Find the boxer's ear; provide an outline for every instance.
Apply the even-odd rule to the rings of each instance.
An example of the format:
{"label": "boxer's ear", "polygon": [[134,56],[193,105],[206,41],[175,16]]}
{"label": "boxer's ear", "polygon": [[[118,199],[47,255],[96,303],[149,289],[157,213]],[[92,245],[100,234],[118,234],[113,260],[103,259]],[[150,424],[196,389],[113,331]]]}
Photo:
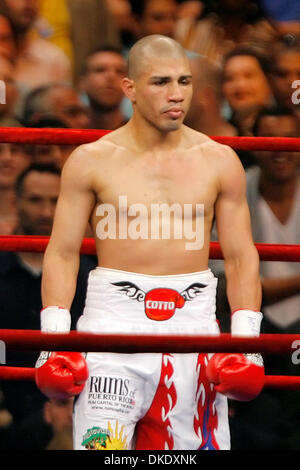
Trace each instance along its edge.
{"label": "boxer's ear", "polygon": [[133,103],[135,103],[135,88],[134,81],[126,77],[122,80],[122,86],[123,92],[128,99]]}

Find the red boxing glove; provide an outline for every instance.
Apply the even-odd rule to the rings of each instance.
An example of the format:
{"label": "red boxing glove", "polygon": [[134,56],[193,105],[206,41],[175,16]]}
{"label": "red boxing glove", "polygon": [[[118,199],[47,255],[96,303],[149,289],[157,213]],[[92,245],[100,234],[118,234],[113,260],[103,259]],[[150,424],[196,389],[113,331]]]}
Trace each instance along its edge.
{"label": "red boxing glove", "polygon": [[89,374],[87,365],[85,360],[80,352],[53,352],[49,353],[41,353],[35,369],[35,381],[37,386],[48,398],[59,399],[66,399],[79,394],[83,389]]}
{"label": "red boxing glove", "polygon": [[[229,398],[240,401],[249,401],[258,396],[264,386],[265,380],[264,367],[260,364],[261,360],[259,355],[250,354],[247,358],[247,354],[231,353],[233,354],[217,353],[209,360],[206,370],[206,374],[209,381],[215,385],[215,389]],[[257,358],[257,363],[254,363],[255,358]]]}

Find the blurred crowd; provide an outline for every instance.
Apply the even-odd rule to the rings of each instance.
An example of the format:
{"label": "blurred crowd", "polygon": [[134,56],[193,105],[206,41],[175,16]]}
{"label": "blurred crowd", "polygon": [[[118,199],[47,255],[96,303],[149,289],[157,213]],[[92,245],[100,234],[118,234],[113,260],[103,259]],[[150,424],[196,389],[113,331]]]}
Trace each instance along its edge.
{"label": "blurred crowd", "polygon": [[[0,80],[2,93],[0,99],[0,127],[86,129],[114,130],[126,123],[131,117],[131,105],[122,93],[121,82],[126,73],[126,60],[129,49],[138,39],[150,34],[161,34],[174,38],[184,46],[190,58],[193,76],[194,96],[185,124],[210,136],[300,137],[300,0],[28,0],[0,0]],[[74,147],[70,145],[29,145],[0,143],[0,235],[50,235],[59,188],[61,170]],[[300,244],[300,199],[299,152],[237,151],[247,176],[247,194],[255,243]],[[72,449],[72,401],[59,402],[45,399],[31,382],[0,381],[0,449]],[[300,449],[300,416],[299,391],[291,390],[266,389],[251,403],[229,402],[233,449]],[[39,316],[41,305],[40,289],[43,253],[10,253],[1,251],[0,256],[0,329],[40,329]],[[263,333],[300,333],[300,265],[292,262],[261,262],[261,275],[263,290]],[[76,294],[72,307],[73,329],[83,308],[88,272],[97,265],[94,257],[82,256]],[[223,333],[229,331],[230,314],[226,294],[226,284],[222,262],[211,261],[211,265],[219,279],[217,310]],[[291,356],[283,357],[265,357],[266,374],[271,375],[299,375],[299,365],[292,362]],[[38,354],[7,352],[6,365],[33,367]],[[217,233],[214,229],[211,238],[217,240]]]}

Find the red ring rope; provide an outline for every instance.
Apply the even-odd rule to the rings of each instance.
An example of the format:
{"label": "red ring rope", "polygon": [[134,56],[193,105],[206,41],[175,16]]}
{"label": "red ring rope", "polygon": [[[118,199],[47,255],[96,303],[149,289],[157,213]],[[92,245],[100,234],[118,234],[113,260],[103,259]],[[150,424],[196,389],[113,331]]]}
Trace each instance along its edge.
{"label": "red ring rope", "polygon": [[[196,336],[192,337],[136,335],[132,336],[116,335],[92,335],[75,332],[65,335],[44,334],[38,331],[6,330],[0,330],[0,335],[5,344],[12,349],[21,350],[36,349],[105,351],[114,352],[194,352],[200,349],[204,352],[238,352],[285,353],[290,353],[293,342],[300,338],[300,335],[262,335],[258,338],[232,338],[230,334],[225,334],[215,337]],[[74,146],[92,142],[104,136],[110,131],[98,130],[6,128],[0,128],[0,142],[5,143],[64,145],[70,145]],[[228,137],[210,136],[213,140],[239,150],[300,151],[300,138],[264,137]],[[44,252],[48,242],[49,237],[34,237],[0,236],[0,251],[27,251]],[[294,245],[278,245],[256,244],[261,260],[278,261],[300,261],[300,246]],[[267,376],[265,387],[287,388],[300,389],[300,377],[272,376]],[[0,367],[0,378],[30,380],[34,379],[34,369],[26,368],[20,368]],[[84,239],[82,246],[82,253],[89,254],[95,254],[95,243],[93,239]],[[210,254],[211,259],[223,259],[222,252],[218,243],[211,243]],[[26,342],[19,343],[21,335]]]}
{"label": "red ring rope", "polygon": [[[35,368],[10,367],[6,366],[2,366],[0,369],[0,380],[21,380],[30,381],[35,380]],[[300,390],[300,377],[294,376],[266,376],[264,388],[276,388],[294,390]]]}
{"label": "red ring rope", "polygon": [[[43,236],[32,236],[11,235],[7,236],[0,236],[0,251],[44,252],[49,241],[49,237]],[[256,245],[261,261],[281,261],[300,262],[300,245],[279,245],[258,243]],[[96,254],[94,239],[90,238],[83,239],[81,250],[81,254]],[[222,251],[218,242],[211,242],[209,255],[211,259],[223,259]]]}
{"label": "red ring rope", "polygon": [[26,380],[30,381],[35,379],[35,369],[33,368],[17,367],[1,366],[0,369],[0,380]]}
{"label": "red ring rope", "polygon": [[[19,128],[6,128],[4,127],[0,129],[0,142],[5,143],[64,145],[70,145],[75,146],[95,141],[111,131],[106,130],[82,129],[51,129]],[[212,139],[218,142],[229,146],[237,150],[263,150],[286,151],[300,151],[300,138],[276,137],[239,137],[217,136],[211,136]]]}
{"label": "red ring rope", "polygon": [[7,349],[18,351],[38,351],[42,350],[75,351],[134,353],[191,353],[196,352],[211,353],[220,352],[255,353],[259,352],[263,354],[290,354],[295,351],[295,345],[300,347],[300,335],[284,334],[261,334],[258,338],[248,337],[233,337],[228,333],[207,336],[203,335],[177,335],[133,334],[97,334],[72,331],[68,334],[56,333],[44,333],[38,330],[9,330],[1,329],[0,334],[0,339],[4,342]]}
{"label": "red ring rope", "polygon": [[276,388],[294,390],[300,390],[300,377],[296,376],[266,376],[265,379],[265,383],[264,387],[267,388]]}

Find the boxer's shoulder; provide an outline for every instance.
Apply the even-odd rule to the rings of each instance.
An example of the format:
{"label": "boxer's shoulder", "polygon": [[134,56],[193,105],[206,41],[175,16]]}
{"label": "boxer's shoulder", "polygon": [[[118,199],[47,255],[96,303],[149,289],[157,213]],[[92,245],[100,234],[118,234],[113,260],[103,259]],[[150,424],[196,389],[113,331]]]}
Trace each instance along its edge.
{"label": "boxer's shoulder", "polygon": [[81,145],[75,149],[69,157],[68,156],[66,167],[91,168],[112,158],[113,154],[118,151],[119,147],[116,139],[111,137],[110,139],[108,135],[93,142]]}
{"label": "boxer's shoulder", "polygon": [[193,153],[202,157],[199,161],[202,166],[204,161],[205,163],[206,172],[210,168],[222,185],[224,181],[232,185],[232,181],[236,179],[240,181],[244,184],[244,170],[239,157],[233,149],[227,145],[218,142],[206,135],[194,130],[187,128],[187,140]]}
{"label": "boxer's shoulder", "polygon": [[231,148],[227,145],[218,142],[209,136],[191,128],[184,125],[184,132],[187,141],[190,146],[198,147],[204,150],[213,154],[222,154],[227,155],[230,153],[234,153]]}
{"label": "boxer's shoulder", "polygon": [[[121,162],[124,157],[124,146],[121,146],[118,141],[118,137],[113,134],[120,134],[116,131],[108,134],[94,142],[89,143],[78,146],[71,154],[65,162],[62,173],[62,182],[68,181],[74,184],[76,181],[76,186],[84,189],[93,190],[101,183],[107,173],[115,169],[118,162]],[[120,142],[123,142],[123,140],[120,135]]]}
{"label": "boxer's shoulder", "polygon": [[205,134],[185,126],[185,131],[187,146],[193,150],[198,151],[205,155],[210,159],[216,158],[219,163],[233,164],[240,160],[236,154],[230,146],[226,145],[218,142]]}

